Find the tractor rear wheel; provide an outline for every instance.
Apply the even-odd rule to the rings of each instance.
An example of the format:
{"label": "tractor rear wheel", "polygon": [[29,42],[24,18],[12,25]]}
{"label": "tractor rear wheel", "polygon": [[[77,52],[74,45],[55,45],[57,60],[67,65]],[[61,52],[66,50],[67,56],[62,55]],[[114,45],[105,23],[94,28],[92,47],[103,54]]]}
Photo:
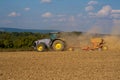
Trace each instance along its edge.
{"label": "tractor rear wheel", "polygon": [[61,40],[55,40],[52,45],[53,50],[58,51],[63,51],[65,47],[65,43]]}
{"label": "tractor rear wheel", "polygon": [[37,48],[37,51],[41,52],[45,51],[45,44],[43,43],[39,43],[41,44],[38,44],[36,48]]}

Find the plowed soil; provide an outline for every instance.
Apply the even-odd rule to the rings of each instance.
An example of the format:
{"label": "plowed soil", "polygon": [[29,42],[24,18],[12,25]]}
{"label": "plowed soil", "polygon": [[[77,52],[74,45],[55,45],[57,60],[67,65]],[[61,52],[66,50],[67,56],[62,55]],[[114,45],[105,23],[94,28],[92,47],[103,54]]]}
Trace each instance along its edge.
{"label": "plowed soil", "polygon": [[71,51],[55,52],[51,51],[49,52],[37,52],[33,51],[29,52],[28,51],[24,52],[0,52],[0,80],[120,80],[120,51]]}

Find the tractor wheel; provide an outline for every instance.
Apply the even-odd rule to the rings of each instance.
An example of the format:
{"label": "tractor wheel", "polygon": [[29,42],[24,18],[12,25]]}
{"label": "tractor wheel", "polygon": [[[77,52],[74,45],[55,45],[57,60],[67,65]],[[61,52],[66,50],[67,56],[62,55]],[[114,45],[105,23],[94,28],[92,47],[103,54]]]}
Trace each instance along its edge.
{"label": "tractor wheel", "polygon": [[53,50],[58,51],[63,51],[65,47],[65,43],[63,41],[59,40],[55,40],[52,45]]}
{"label": "tractor wheel", "polygon": [[45,44],[43,43],[41,43],[37,45],[37,51],[41,52],[45,51]]}
{"label": "tractor wheel", "polygon": [[108,47],[107,46],[103,46],[102,49],[102,50],[106,51],[104,50],[108,50]]}

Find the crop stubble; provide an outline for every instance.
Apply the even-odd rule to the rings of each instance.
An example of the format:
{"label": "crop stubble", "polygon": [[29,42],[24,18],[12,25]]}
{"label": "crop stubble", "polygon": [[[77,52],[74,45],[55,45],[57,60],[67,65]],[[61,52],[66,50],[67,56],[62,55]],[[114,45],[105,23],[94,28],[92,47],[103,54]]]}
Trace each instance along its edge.
{"label": "crop stubble", "polygon": [[37,52],[31,51],[33,52],[1,52],[0,55],[0,80],[120,80],[120,51],[80,51],[73,51],[55,52],[42,52],[44,53]]}

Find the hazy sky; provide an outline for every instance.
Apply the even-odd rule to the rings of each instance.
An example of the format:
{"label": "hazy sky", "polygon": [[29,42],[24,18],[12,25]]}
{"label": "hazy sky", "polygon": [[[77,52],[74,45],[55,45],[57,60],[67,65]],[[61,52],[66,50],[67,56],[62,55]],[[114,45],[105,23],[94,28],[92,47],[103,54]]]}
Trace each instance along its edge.
{"label": "hazy sky", "polygon": [[20,28],[29,29],[51,29],[67,31],[85,31],[102,32],[106,33],[111,31],[111,29],[114,29],[114,31],[120,32],[120,0],[0,0],[0,27]]}

